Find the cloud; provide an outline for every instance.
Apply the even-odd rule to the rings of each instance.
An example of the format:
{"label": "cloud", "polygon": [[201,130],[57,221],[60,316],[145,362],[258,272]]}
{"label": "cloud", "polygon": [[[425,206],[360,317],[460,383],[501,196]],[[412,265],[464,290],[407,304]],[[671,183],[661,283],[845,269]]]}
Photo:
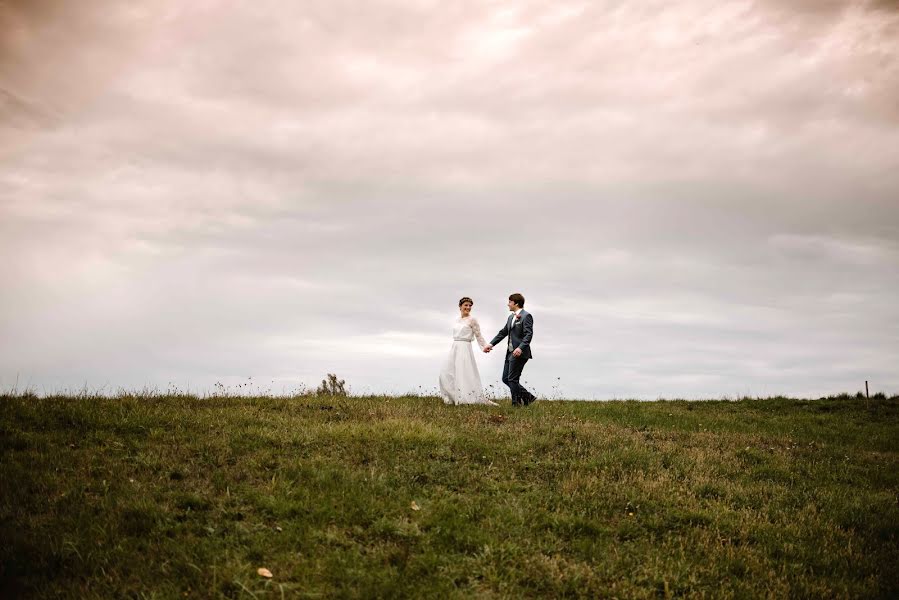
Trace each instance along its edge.
{"label": "cloud", "polygon": [[[529,2],[501,9],[476,3],[378,2],[230,3],[209,2],[147,2],[111,9],[103,3],[5,3],[0,9],[0,252],[13,259],[1,262],[0,384],[20,374],[43,386],[184,382],[201,387],[250,375],[289,386],[336,371],[358,389],[401,391],[432,386],[458,296],[472,295],[486,331],[500,326],[509,292],[523,290],[537,319],[536,357],[526,373],[545,392],[561,377],[563,393],[583,397],[780,393],[819,394],[855,388],[866,378],[895,391],[897,263],[899,168],[897,12],[884,2],[623,3]],[[499,376],[496,358],[479,356],[487,382]]]}
{"label": "cloud", "polygon": [[870,265],[874,266],[879,265],[886,267],[899,264],[899,245],[886,244],[878,240],[867,241],[861,240],[842,240],[820,235],[803,235],[786,234],[772,236],[770,244],[788,258],[797,258],[817,262],[827,262],[860,266]]}

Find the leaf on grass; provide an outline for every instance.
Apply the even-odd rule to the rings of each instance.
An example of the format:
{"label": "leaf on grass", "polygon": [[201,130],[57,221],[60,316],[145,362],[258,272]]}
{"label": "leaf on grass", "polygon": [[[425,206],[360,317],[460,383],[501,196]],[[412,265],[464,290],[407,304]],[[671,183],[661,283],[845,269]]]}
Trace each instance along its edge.
{"label": "leaf on grass", "polygon": [[273,574],[266,568],[262,567],[257,570],[258,574],[263,577],[268,578],[272,578]]}
{"label": "leaf on grass", "polygon": [[417,511],[421,510],[418,504],[414,501],[412,501],[410,506],[412,510]]}

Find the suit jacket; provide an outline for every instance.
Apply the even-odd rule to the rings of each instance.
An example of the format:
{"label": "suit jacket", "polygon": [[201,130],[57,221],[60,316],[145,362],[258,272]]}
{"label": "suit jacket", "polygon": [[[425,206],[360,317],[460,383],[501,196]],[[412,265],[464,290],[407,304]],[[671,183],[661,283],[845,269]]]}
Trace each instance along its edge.
{"label": "suit jacket", "polygon": [[532,353],[530,348],[530,344],[533,336],[533,316],[523,309],[519,314],[520,318],[516,320],[514,314],[508,318],[505,325],[489,343],[494,346],[508,336],[510,340],[513,349],[518,348],[522,349],[522,355],[529,359],[532,358]]}

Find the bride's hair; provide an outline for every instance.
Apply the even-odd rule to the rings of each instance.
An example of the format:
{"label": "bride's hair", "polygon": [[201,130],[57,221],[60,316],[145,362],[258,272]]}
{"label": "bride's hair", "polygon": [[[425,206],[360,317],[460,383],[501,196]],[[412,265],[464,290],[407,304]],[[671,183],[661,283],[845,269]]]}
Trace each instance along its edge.
{"label": "bride's hair", "polygon": [[473,305],[474,303],[472,299],[468,297],[464,297],[459,300],[459,306],[461,307],[465,302],[469,302]]}

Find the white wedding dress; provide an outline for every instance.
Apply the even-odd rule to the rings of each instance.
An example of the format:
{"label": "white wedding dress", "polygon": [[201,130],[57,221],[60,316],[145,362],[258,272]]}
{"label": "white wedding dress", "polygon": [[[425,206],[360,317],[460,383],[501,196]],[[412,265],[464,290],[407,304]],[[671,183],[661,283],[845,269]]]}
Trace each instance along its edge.
{"label": "white wedding dress", "polygon": [[498,405],[485,397],[471,342],[476,338],[482,350],[486,345],[477,321],[473,316],[459,318],[454,325],[453,332],[453,343],[449,356],[444,364],[439,376],[439,388],[445,404],[479,404]]}

